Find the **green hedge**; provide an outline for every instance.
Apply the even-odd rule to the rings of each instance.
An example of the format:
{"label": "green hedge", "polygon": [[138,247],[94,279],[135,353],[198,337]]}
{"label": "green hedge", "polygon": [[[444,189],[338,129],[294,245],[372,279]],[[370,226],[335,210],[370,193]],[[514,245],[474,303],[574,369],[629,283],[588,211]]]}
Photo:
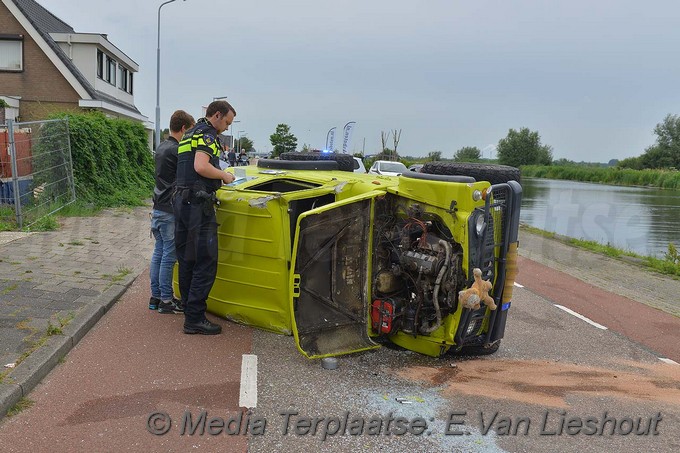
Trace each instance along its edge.
{"label": "green hedge", "polygon": [[613,167],[605,168],[599,167],[565,166],[539,166],[532,165],[521,167],[522,177],[530,177],[569,180],[588,182],[596,182],[615,185],[632,186],[647,186],[674,189],[680,189],[680,171],[668,170],[642,170],[622,169]]}
{"label": "green hedge", "polygon": [[99,112],[77,114],[70,113],[53,115],[53,118],[69,118],[69,134],[77,200],[93,204],[97,207],[110,207],[126,205],[139,205],[151,196],[154,184],[154,161],[147,144],[147,134],[141,123],[128,120],[108,118]]}

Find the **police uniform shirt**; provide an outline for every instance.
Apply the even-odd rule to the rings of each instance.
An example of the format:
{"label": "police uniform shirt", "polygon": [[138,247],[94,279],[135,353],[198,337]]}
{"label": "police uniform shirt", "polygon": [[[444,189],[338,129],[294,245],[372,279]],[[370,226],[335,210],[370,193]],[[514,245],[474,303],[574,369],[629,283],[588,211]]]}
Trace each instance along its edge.
{"label": "police uniform shirt", "polygon": [[178,151],[177,172],[177,181],[176,183],[178,188],[190,188],[196,191],[201,190],[209,192],[213,192],[221,187],[222,180],[205,178],[197,173],[194,168],[195,152],[204,152],[210,156],[210,164],[219,169],[219,158],[221,147],[218,137],[217,131],[206,118],[201,118],[192,129],[186,132],[179,143]]}

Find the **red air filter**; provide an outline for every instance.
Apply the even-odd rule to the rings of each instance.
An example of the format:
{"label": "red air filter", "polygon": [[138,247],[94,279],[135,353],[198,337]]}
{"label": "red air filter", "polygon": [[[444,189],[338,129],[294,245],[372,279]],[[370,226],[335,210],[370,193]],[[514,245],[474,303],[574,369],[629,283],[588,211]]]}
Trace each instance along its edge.
{"label": "red air filter", "polygon": [[395,316],[395,305],[393,301],[389,299],[377,299],[372,303],[371,318],[373,331],[378,334],[390,334],[393,328]]}

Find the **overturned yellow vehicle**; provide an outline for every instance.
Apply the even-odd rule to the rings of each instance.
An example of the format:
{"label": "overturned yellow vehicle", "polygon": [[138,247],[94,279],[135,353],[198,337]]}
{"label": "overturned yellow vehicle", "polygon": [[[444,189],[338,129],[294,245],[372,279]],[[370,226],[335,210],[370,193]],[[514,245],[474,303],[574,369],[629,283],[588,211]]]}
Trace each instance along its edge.
{"label": "overturned yellow vehicle", "polygon": [[[432,163],[433,174],[408,172],[396,177],[362,174],[339,170],[336,160],[260,160],[257,166],[240,167],[237,181],[219,190],[217,211],[219,254],[217,277],[207,302],[209,312],[233,321],[283,334],[293,334],[300,351],[309,358],[338,355],[375,348],[386,342],[431,356],[441,356],[449,351],[476,354],[495,353],[503,336],[514,283],[521,189],[518,169],[503,166],[447,167],[445,163]],[[481,268],[484,279],[493,282],[491,293],[499,309],[467,309],[458,302],[458,293],[473,281],[472,268]]]}

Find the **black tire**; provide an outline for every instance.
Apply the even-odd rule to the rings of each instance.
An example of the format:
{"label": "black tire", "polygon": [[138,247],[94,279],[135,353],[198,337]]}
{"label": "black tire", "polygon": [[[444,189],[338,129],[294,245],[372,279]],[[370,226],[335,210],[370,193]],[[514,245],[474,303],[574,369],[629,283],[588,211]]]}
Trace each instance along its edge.
{"label": "black tire", "polygon": [[409,170],[401,174],[403,177],[415,179],[430,180],[446,182],[469,183],[476,182],[475,178],[470,176],[454,175],[449,175],[427,174],[419,172],[414,172]]}
{"label": "black tire", "polygon": [[488,181],[493,185],[507,182],[513,180],[520,182],[520,169],[508,166],[491,164],[452,162],[435,161],[425,163],[421,171],[423,173],[441,175],[455,175],[470,176],[474,178],[478,181]]}
{"label": "black tire", "polygon": [[499,340],[487,347],[481,346],[465,346],[459,351],[454,352],[453,355],[458,356],[482,356],[491,355],[497,352],[500,348],[501,340]]}
{"label": "black tire", "polygon": [[280,160],[295,161],[333,161],[337,162],[339,170],[343,171],[354,172],[354,157],[348,154],[329,153],[307,152],[287,152],[281,154],[279,158]]}
{"label": "black tire", "polygon": [[279,170],[318,170],[329,171],[338,170],[338,164],[334,161],[295,161],[287,160],[265,159],[259,159],[257,165],[258,168],[274,169]]}

